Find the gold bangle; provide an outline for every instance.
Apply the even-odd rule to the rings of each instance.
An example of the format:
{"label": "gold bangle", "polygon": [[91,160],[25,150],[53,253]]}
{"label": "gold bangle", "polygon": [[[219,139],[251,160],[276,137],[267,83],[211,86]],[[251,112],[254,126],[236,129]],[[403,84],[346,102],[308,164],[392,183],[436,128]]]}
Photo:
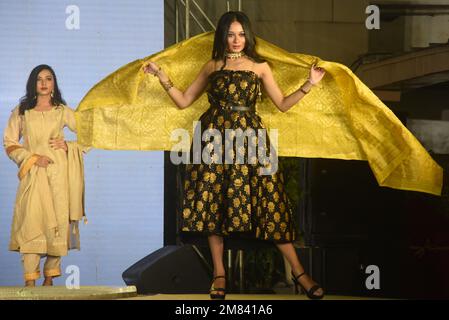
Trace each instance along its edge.
{"label": "gold bangle", "polygon": [[311,88],[307,91],[303,89],[305,88],[302,87],[304,87],[307,82],[306,80],[306,83],[305,83],[300,87],[300,91],[304,93],[304,94],[308,94],[310,92]]}
{"label": "gold bangle", "polygon": [[169,78],[169,80],[165,82],[161,81],[160,82],[163,87],[165,90],[166,91],[168,92],[173,86],[173,84],[171,80]]}
{"label": "gold bangle", "polygon": [[305,95],[309,93],[309,91],[305,91],[302,87],[299,89],[304,95],[305,93]]}

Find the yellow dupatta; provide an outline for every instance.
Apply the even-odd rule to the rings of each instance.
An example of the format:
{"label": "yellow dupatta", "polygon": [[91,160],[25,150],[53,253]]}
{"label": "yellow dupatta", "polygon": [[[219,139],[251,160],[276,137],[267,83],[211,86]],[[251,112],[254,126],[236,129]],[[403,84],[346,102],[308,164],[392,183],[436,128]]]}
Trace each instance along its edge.
{"label": "yellow dupatta", "polygon": [[[257,104],[257,111],[268,129],[278,129],[278,156],[311,157],[360,160],[367,160],[380,186],[417,191],[440,195],[442,186],[442,169],[429,155],[417,140],[383,102],[345,66],[339,63],[324,61],[314,56],[289,53],[257,37],[256,52],[269,62],[277,82],[285,95],[292,93],[302,85],[308,76],[311,65],[315,63],[327,71],[321,83],[286,113],[281,113],[266,96]],[[192,124],[209,106],[204,94],[190,108],[179,110],[164,91],[157,78],[143,73],[142,66],[150,59],[160,65],[179,89],[184,90],[196,77],[202,66],[209,60],[213,42],[213,32],[208,32],[189,39],[148,57],[131,62],[109,75],[92,88],[79,104],[76,113],[79,141],[83,145],[112,150],[170,150],[177,141],[170,141],[170,135],[173,130],[180,128],[192,130]]]}

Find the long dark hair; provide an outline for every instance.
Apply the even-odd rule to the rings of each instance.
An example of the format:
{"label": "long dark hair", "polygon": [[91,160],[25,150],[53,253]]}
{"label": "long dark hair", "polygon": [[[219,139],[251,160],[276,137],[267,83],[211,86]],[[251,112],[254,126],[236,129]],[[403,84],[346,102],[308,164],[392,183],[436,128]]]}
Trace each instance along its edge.
{"label": "long dark hair", "polygon": [[49,65],[42,64],[35,67],[31,72],[28,79],[26,87],[26,95],[22,97],[20,101],[19,112],[20,116],[24,114],[26,110],[32,109],[36,106],[37,100],[37,90],[36,90],[38,75],[42,70],[49,70],[53,76],[54,82],[54,87],[53,96],[51,100],[52,105],[57,106],[61,104],[66,104],[65,100],[63,99],[57,83],[57,79],[54,71]]}
{"label": "long dark hair", "polygon": [[255,36],[252,30],[250,21],[246,14],[242,12],[238,11],[229,11],[222,15],[219,20],[215,33],[214,40],[212,55],[212,59],[217,60],[215,61],[223,60],[224,64],[222,67],[223,69],[226,64],[226,57],[225,59],[227,44],[227,38],[229,30],[231,24],[236,21],[240,23],[245,33],[245,47],[243,50],[247,56],[257,62],[265,62],[261,57],[259,57],[255,51],[256,41]]}

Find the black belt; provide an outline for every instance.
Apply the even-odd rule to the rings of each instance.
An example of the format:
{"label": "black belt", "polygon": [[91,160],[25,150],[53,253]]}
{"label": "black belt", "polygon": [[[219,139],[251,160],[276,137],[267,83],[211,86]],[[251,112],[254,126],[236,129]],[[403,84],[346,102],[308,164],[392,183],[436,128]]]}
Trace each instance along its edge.
{"label": "black belt", "polygon": [[229,106],[230,105],[223,107],[224,110],[237,111],[250,111],[251,109],[250,107],[244,106],[231,106],[233,105]]}

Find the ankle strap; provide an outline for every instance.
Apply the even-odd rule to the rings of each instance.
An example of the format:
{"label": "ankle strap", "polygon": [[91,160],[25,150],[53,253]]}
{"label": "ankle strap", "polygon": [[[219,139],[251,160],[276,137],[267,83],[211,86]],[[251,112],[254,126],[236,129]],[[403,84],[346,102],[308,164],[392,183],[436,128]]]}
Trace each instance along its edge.
{"label": "ankle strap", "polygon": [[294,275],[293,270],[291,273],[294,278],[298,280],[300,277],[306,274],[306,272],[304,272],[300,274],[297,276]]}
{"label": "ankle strap", "polygon": [[226,279],[226,277],[222,275],[218,275],[220,276],[216,276],[212,279],[215,280],[219,278],[223,278]]}

